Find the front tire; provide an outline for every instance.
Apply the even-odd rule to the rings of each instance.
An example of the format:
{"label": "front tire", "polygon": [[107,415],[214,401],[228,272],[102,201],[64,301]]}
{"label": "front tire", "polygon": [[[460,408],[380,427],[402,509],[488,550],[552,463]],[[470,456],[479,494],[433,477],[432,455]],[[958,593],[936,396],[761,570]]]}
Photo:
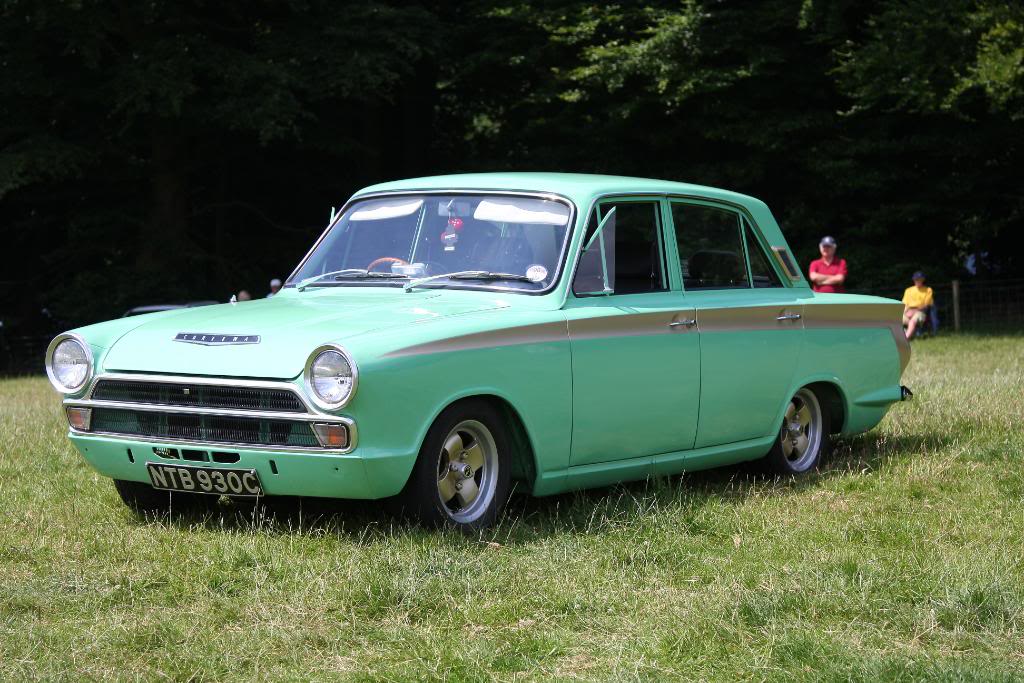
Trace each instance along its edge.
{"label": "front tire", "polygon": [[127,507],[140,516],[179,512],[203,511],[212,509],[217,500],[216,496],[161,490],[140,482],[121,480],[113,480],[114,486],[121,499]]}
{"label": "front tire", "polygon": [[784,415],[776,441],[764,460],[768,470],[779,475],[800,475],[815,469],[826,454],[830,445],[830,417],[816,393],[809,387],[803,387],[792,397]]}
{"label": "front tire", "polygon": [[429,430],[409,479],[401,495],[402,507],[428,526],[449,526],[465,532],[474,532],[494,525],[509,495],[511,460],[511,442],[501,415],[490,404],[483,401],[470,400],[455,404],[442,412]]}

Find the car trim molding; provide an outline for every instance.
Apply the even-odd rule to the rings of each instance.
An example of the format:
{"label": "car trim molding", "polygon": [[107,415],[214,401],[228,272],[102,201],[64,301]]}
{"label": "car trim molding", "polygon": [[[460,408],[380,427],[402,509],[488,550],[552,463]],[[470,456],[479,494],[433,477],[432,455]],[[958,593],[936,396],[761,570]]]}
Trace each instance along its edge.
{"label": "car trim molding", "polygon": [[[694,330],[708,333],[808,329],[863,328],[888,328],[894,337],[900,357],[901,373],[909,362],[910,350],[900,323],[902,304],[828,304],[795,302],[787,305],[772,304],[736,307],[685,307],[648,313],[623,313],[619,315],[604,315],[499,329],[456,336],[392,350],[383,357],[399,357],[571,340],[593,339],[678,333]],[[685,322],[695,319],[696,325],[673,325],[674,322]]]}
{"label": "car trim molding", "polygon": [[383,357],[397,357],[479,349],[515,345],[549,343],[567,340],[567,325],[564,321],[534,324],[467,334],[428,342],[394,350],[388,353]]}
{"label": "car trim molding", "polygon": [[911,348],[901,323],[890,327],[900,358],[900,372],[901,376],[909,364],[911,357]]}
{"label": "car trim molding", "polygon": [[138,381],[173,384],[199,384],[211,386],[224,386],[253,389],[275,389],[288,391],[295,394],[305,408],[307,412],[314,412],[310,403],[297,386],[289,382],[276,380],[266,380],[198,375],[172,375],[141,373],[115,372],[106,372],[97,375],[93,378],[85,395],[91,398],[96,386],[100,380]]}
{"label": "car trim molding", "polygon": [[904,307],[902,303],[895,301],[891,303],[854,304],[809,304],[805,306],[804,327],[808,329],[818,329],[888,327],[891,333],[899,355],[900,369],[901,375],[909,364],[911,357],[911,348],[902,327],[902,314]]}
{"label": "car trim molding", "polygon": [[152,412],[209,416],[216,417],[234,417],[256,419],[277,420],[293,422],[344,422],[345,418],[334,418],[328,415],[292,412],[260,411],[245,409],[213,408],[190,406],[137,403],[122,401],[79,399],[70,399],[64,402],[65,407],[100,408],[127,410],[139,412]]}
{"label": "car trim molding", "polygon": [[268,445],[227,442],[199,441],[168,437],[157,437],[142,435],[135,435],[96,431],[87,432],[69,429],[71,436],[77,438],[97,438],[101,440],[114,440],[153,444],[158,446],[167,445],[184,445],[201,446],[208,450],[223,450],[228,449],[249,451],[298,453],[309,455],[348,455],[354,450],[358,434],[356,424],[348,418],[343,418],[337,421],[346,423],[349,433],[350,447],[343,449],[317,448],[302,446]]}
{"label": "car trim molding", "polygon": [[627,312],[617,315],[582,318],[569,320],[569,337],[573,340],[582,340],[664,334],[680,334],[697,328],[693,325],[673,324],[695,320],[695,308],[682,308],[648,313],[631,313]]}
{"label": "car trim molding", "polygon": [[[296,446],[220,442],[93,431],[81,431],[70,428],[71,435],[81,437],[101,436],[106,439],[162,444],[200,444],[212,448],[229,447],[245,450],[284,452],[298,452],[310,454],[347,454],[356,449],[358,442],[358,429],[354,420],[346,416],[335,415],[317,410],[295,385],[282,381],[226,378],[206,376],[186,376],[119,373],[96,374],[89,383],[83,398],[63,400],[63,407],[108,408],[136,411],[278,420],[305,423],[331,423],[344,424],[349,430],[349,443],[345,448],[339,449]],[[305,412],[287,412],[156,404],[91,399],[99,380],[137,381],[172,384],[195,384],[256,389],[260,388],[284,390],[294,393],[305,408]]]}
{"label": "car trim molding", "polygon": [[209,346],[239,345],[250,344],[259,344],[261,339],[260,335],[248,335],[182,332],[175,335],[172,341]]}
{"label": "car trim molding", "polygon": [[803,304],[797,303],[788,305],[781,305],[776,304],[735,307],[713,307],[697,309],[697,326],[702,333],[753,331],[784,330],[801,329]]}
{"label": "car trim molding", "polygon": [[832,303],[827,304],[808,302],[804,308],[804,326],[808,328],[827,327],[859,327],[867,325],[877,326],[881,323],[887,325],[901,322],[903,304],[896,302],[888,303],[854,304]]}

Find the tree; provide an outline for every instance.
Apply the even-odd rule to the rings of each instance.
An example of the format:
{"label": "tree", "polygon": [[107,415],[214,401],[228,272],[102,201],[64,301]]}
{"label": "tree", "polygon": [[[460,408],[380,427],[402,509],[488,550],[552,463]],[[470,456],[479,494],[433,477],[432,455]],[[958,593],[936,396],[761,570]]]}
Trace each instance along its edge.
{"label": "tree", "polygon": [[131,305],[188,298],[219,299],[287,272],[308,248],[334,205],[360,186],[383,178],[473,170],[557,170],[654,176],[728,187],[763,198],[771,205],[802,262],[810,259],[822,234],[835,234],[851,262],[853,287],[900,289],[908,272],[924,266],[935,281],[962,274],[967,254],[981,254],[986,276],[1021,274],[1021,261],[1009,240],[1022,224],[1022,188],[1016,179],[1024,151],[1024,10],[1020,4],[987,0],[751,1],[669,0],[608,5],[574,0],[472,0],[462,3],[203,2],[131,4],[6,0],[0,10],[0,225],[7,253],[32,255],[10,264],[0,310],[27,312],[45,305],[72,324],[116,315]]}
{"label": "tree", "polygon": [[[46,264],[22,271],[28,281],[58,284],[50,290],[56,309],[69,318],[87,319],[114,305],[124,307],[137,298],[223,297],[255,273],[248,258],[266,258],[267,248],[246,248],[250,225],[302,232],[323,223],[326,206],[294,216],[280,209],[308,196],[306,183],[321,197],[342,197],[346,186],[394,171],[411,157],[381,159],[396,148],[413,149],[427,139],[432,101],[408,85],[428,70],[436,44],[433,15],[421,6],[378,3],[339,4],[313,0],[293,3],[113,3],[7,2],[0,23],[4,60],[0,121],[0,198],[5,199],[6,237],[18,251],[46,253]],[[80,290],[108,292],[106,300],[82,300]],[[272,201],[254,201],[252,185],[271,192]],[[380,123],[397,119],[406,125],[383,131]],[[378,150],[372,144],[382,137],[397,141]],[[331,162],[310,166],[307,161],[327,157]],[[421,121],[405,108],[429,113]]]}

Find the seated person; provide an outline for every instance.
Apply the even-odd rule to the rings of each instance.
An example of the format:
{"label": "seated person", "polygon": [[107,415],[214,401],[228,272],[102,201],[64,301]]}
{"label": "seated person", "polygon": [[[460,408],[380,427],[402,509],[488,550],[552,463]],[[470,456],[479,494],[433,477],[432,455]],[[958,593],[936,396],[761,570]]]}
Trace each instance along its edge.
{"label": "seated person", "polygon": [[907,339],[911,339],[917,330],[918,326],[925,322],[928,310],[934,305],[933,290],[925,285],[925,276],[923,272],[918,271],[913,274],[912,278],[914,285],[906,289],[902,299],[905,306],[903,317],[903,322]]}

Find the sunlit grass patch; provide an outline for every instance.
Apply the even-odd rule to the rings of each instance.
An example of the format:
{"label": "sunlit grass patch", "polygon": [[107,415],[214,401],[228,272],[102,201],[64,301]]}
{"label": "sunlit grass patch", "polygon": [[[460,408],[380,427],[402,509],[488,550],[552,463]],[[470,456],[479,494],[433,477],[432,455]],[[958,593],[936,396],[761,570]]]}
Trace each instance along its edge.
{"label": "sunlit grass patch", "polygon": [[0,381],[0,679],[65,678],[183,679],[328,678],[499,680],[550,679],[935,679],[1008,680],[1024,675],[1024,345],[1022,337],[950,337],[917,341],[905,382],[915,390],[914,401],[896,406],[878,429],[840,441],[820,471],[800,481],[764,479],[742,466],[541,499],[516,498],[497,528],[477,538],[419,529],[386,515],[382,504],[305,502],[276,512],[226,505],[213,514],[136,519],[121,504],[108,481],[92,472],[68,444],[57,398],[43,378]]}

